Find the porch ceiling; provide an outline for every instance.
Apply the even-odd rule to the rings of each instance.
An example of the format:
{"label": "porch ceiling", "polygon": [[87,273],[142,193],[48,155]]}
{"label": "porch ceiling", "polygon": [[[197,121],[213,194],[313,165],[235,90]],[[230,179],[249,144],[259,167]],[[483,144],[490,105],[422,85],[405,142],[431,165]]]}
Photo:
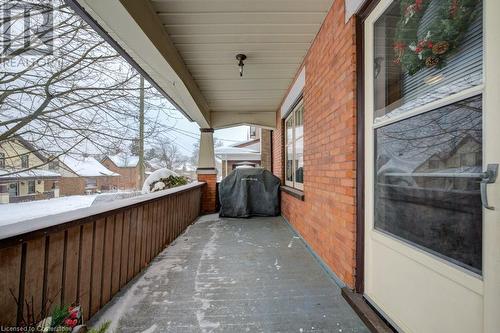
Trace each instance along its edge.
{"label": "porch ceiling", "polygon": [[[205,98],[212,113],[211,121],[219,128],[234,122],[249,120],[238,116],[245,113],[255,113],[256,118],[260,118],[259,113],[276,111],[314,38],[333,0],[250,0],[150,0],[154,9],[192,76]],[[244,68],[244,76],[240,79],[235,55],[239,53],[247,55]],[[219,112],[231,112],[230,119],[221,119]]]}
{"label": "porch ceiling", "polygon": [[[120,0],[119,2],[172,68],[180,80],[187,88],[171,98],[183,100],[185,106],[187,100],[194,100],[199,112],[207,111],[205,118],[211,127],[218,128],[245,123],[268,127],[275,127],[275,113],[334,0]],[[239,53],[247,54],[243,78],[240,79],[235,55]],[[138,43],[116,29],[123,29],[119,24],[112,27],[114,34],[120,36],[122,44],[131,45]],[[148,62],[146,67],[161,73],[166,71]],[[111,13],[103,12],[98,14],[109,22]],[[81,3],[98,3],[98,0],[77,0]],[[136,50],[132,56],[141,57],[140,50]],[[192,117],[202,126],[207,126],[198,121],[199,117]],[[188,114],[194,110],[183,110]]]}

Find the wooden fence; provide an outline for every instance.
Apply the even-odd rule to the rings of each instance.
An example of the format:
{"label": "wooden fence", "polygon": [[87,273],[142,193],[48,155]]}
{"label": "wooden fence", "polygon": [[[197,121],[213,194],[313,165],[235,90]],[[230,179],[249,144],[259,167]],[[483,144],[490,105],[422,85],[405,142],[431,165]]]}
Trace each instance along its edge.
{"label": "wooden fence", "polygon": [[146,267],[150,261],[193,222],[199,215],[202,183],[196,183],[174,189],[122,200],[117,202],[66,213],[22,223],[25,227],[50,224],[39,229],[19,233],[19,225],[0,227],[0,234],[3,238],[0,242],[0,325],[7,326],[15,325],[28,316],[28,311],[35,313],[35,317],[43,317],[56,306],[61,304],[68,305],[76,302],[82,306],[84,318],[88,319],[107,303],[123,286]]}

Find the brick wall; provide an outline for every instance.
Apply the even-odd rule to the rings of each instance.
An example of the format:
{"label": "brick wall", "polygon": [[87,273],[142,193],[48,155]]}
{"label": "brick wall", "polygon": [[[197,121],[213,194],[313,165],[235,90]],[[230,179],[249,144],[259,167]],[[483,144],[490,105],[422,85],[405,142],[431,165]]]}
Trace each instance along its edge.
{"label": "brick wall", "polygon": [[261,166],[267,170],[271,170],[271,158],[272,160],[271,151],[271,131],[266,129],[261,129]]}
{"label": "brick wall", "polygon": [[[282,198],[282,214],[296,229],[311,247],[338,276],[350,287],[354,287],[355,273],[355,140],[356,133],[355,102],[355,23],[353,18],[345,25],[344,18],[344,1],[336,0],[326,18],[304,61],[306,72],[306,80],[303,93],[304,99],[304,202],[283,192]],[[277,129],[273,133],[273,172],[283,179],[283,158],[284,154],[282,126],[279,110],[277,114],[278,124]]]}
{"label": "brick wall", "polygon": [[[120,189],[119,185],[120,183],[120,177],[118,176],[103,176],[99,177],[95,177],[96,179],[97,190],[100,191],[111,191],[116,189]],[[125,189],[131,189],[130,187],[128,188],[122,188]]]}
{"label": "brick wall", "polygon": [[125,168],[117,167],[109,158],[105,158],[101,163],[107,168],[112,171],[119,174],[120,176],[114,178],[109,185],[115,185],[119,189],[123,190],[138,189],[142,188],[142,183],[139,187],[139,166],[133,167],[129,167]]}
{"label": "brick wall", "polygon": [[62,196],[77,195],[81,195],[85,194],[85,182],[84,178],[78,177],[62,177],[59,185],[60,189],[60,195]]}
{"label": "brick wall", "polygon": [[216,208],[216,190],[217,174],[198,174],[198,181],[207,183],[202,189],[201,208],[201,213],[210,213],[215,212]]}

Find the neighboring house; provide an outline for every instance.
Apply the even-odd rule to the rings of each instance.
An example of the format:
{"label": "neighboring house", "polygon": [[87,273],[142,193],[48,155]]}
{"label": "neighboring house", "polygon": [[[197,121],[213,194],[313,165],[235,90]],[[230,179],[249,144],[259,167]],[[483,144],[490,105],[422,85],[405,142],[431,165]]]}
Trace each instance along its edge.
{"label": "neighboring house", "polygon": [[184,162],[182,165],[174,170],[178,175],[187,177],[191,179],[196,179],[196,167],[189,162]]}
{"label": "neighboring house", "polygon": [[53,167],[62,175],[60,189],[61,195],[79,195],[99,192],[104,191],[109,191],[118,189],[118,180],[119,174],[108,169],[93,157],[79,157],[66,155],[59,158],[59,163]]}
{"label": "neighboring house", "polygon": [[127,190],[131,189],[136,190],[142,188],[142,184],[139,184],[140,180],[139,157],[133,155],[131,156],[123,154],[116,155],[106,156],[100,161],[105,167],[114,172],[120,175],[115,179],[118,189],[123,190]]}
{"label": "neighboring house", "polygon": [[249,127],[248,140],[226,147],[220,147],[215,149],[215,156],[221,160],[220,176],[223,178],[227,176],[233,170],[238,167],[243,166],[257,167],[261,166],[271,171],[270,131],[252,126]]}
{"label": "neighboring house", "polygon": [[57,185],[60,179],[60,174],[48,170],[47,159],[32,145],[23,138],[18,137],[14,139],[0,142],[0,203],[30,201],[51,198],[59,195]]}

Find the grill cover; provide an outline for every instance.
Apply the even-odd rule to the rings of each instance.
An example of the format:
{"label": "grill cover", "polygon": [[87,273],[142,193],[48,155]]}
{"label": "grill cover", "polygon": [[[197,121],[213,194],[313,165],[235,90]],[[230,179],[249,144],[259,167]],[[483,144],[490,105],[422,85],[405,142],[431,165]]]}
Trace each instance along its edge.
{"label": "grill cover", "polygon": [[263,216],[278,216],[280,213],[280,179],[272,174],[271,172],[262,168],[237,168],[221,181],[219,186],[220,214],[221,217],[240,217]]}

